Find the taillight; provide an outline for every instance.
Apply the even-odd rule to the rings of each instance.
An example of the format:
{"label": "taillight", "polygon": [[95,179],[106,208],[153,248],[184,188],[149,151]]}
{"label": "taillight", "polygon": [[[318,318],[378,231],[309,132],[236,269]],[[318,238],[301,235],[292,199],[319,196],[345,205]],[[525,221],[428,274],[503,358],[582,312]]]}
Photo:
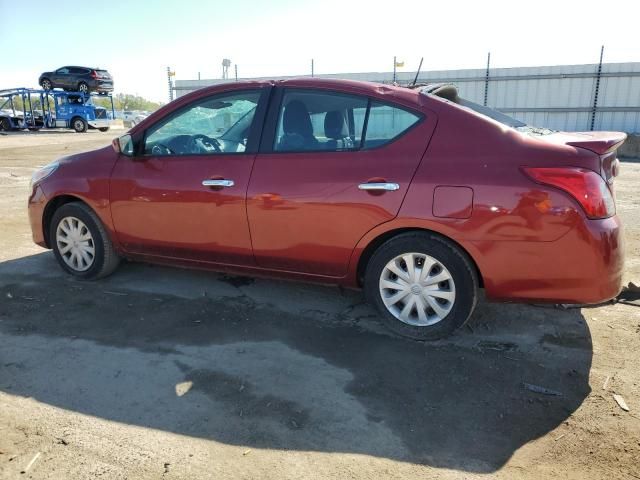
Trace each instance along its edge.
{"label": "taillight", "polygon": [[573,167],[522,167],[526,174],[539,183],[556,187],[568,193],[579,202],[588,217],[592,219],[606,218],[615,215],[615,204],[612,194],[603,178],[591,170]]}
{"label": "taillight", "polygon": [[92,78],[97,79],[98,77],[98,75],[96,71],[94,70],[92,70],[91,75]]}

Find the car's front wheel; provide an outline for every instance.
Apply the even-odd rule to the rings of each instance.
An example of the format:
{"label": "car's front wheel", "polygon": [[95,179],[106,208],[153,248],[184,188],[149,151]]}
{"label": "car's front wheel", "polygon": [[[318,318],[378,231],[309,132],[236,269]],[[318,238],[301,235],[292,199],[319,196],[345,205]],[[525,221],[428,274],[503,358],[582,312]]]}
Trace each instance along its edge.
{"label": "car's front wheel", "polygon": [[78,85],[78,91],[82,93],[87,94],[89,93],[89,89],[88,84],[84,82],[80,82]]}
{"label": "car's front wheel", "polygon": [[410,232],[394,237],[378,248],[369,261],[365,275],[365,293],[370,302],[376,306],[380,313],[384,324],[393,331],[403,336],[421,340],[433,340],[445,337],[461,326],[469,319],[477,301],[478,293],[478,281],[475,269],[467,255],[451,243],[436,235],[419,232]]}
{"label": "car's front wheel", "polygon": [[43,89],[43,90],[48,91],[52,89],[52,85],[50,80],[45,78],[45,79],[42,80],[41,85]]}
{"label": "car's front wheel", "polygon": [[85,203],[73,202],[64,205],[56,210],[51,221],[49,233],[50,243],[57,261],[65,271],[77,277],[85,279],[97,279],[111,274],[117,267],[119,263],[119,258],[105,229],[97,215]]}

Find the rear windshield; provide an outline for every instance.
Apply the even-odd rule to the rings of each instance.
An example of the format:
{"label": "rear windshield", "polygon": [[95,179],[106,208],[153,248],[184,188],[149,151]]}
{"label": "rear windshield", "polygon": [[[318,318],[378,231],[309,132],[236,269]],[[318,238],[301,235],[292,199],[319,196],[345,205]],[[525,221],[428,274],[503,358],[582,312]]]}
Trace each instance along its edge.
{"label": "rear windshield", "polygon": [[428,85],[420,92],[427,95],[435,95],[472,110],[480,114],[490,118],[504,125],[514,128],[528,128],[527,124],[496,110],[459,97],[457,89],[453,84],[436,84],[432,86]]}
{"label": "rear windshield", "polygon": [[478,113],[488,117],[505,125],[515,128],[526,127],[527,125],[523,122],[486,106],[480,105],[465,99],[459,97],[455,103],[471,109]]}

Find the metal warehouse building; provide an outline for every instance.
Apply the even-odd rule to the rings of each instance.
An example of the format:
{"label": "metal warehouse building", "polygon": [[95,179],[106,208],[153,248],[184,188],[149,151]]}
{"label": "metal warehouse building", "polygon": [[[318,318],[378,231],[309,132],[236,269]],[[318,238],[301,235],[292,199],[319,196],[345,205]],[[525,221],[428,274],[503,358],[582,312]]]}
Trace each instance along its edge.
{"label": "metal warehouse building", "polygon": [[[418,82],[451,82],[457,85],[461,96],[477,103],[488,105],[532,125],[565,131],[613,130],[631,133],[640,132],[640,62],[623,63],[603,63],[600,72],[598,64],[505,68],[428,71],[420,73]],[[393,79],[393,72],[370,72],[315,75],[321,78],[340,78],[390,83]],[[205,79],[201,80],[176,80],[172,90],[179,96],[205,86],[236,81],[232,79],[224,80]],[[401,72],[396,75],[397,83],[404,84],[412,82],[416,72]],[[288,77],[264,77],[278,79]]]}

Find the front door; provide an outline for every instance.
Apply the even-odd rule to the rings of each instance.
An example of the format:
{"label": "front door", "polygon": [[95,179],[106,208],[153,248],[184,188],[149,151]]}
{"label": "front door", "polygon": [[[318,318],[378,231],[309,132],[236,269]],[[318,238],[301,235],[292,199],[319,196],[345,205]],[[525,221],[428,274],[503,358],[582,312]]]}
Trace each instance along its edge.
{"label": "front door", "polygon": [[280,110],[277,115],[270,111],[268,124],[275,124],[274,134],[265,133],[265,141],[255,163],[247,199],[247,209],[257,265],[261,267],[335,277],[345,276],[351,254],[358,241],[372,228],[394,218],[397,214],[412,177],[424,153],[435,124],[435,119],[425,117],[422,113],[380,102],[363,96],[327,91],[288,88],[278,93]]}
{"label": "front door", "polygon": [[69,80],[70,76],[70,71],[69,67],[63,67],[54,72],[52,80],[52,84],[60,88],[64,88],[66,89],[70,87],[70,84]]}
{"label": "front door", "polygon": [[134,253],[235,265],[254,265],[246,211],[246,191],[255,156],[262,119],[260,117],[266,97],[266,88],[220,94],[198,100],[158,121],[147,129],[135,157],[119,157],[111,181],[111,204],[113,221],[118,239],[127,251]]}

